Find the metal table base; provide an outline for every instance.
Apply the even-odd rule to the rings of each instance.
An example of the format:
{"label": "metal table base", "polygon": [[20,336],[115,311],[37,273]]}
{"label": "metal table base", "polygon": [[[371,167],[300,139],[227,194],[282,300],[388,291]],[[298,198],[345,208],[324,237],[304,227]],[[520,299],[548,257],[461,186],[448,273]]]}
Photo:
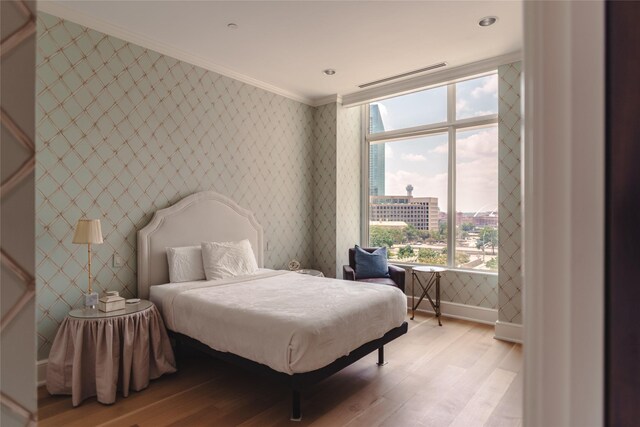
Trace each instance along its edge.
{"label": "metal table base", "polygon": [[[439,326],[442,326],[441,319],[440,282],[441,273],[440,272],[446,270],[439,268],[438,270],[434,269],[426,270],[428,269],[419,267],[412,269],[412,313],[411,320],[413,320],[415,315],[415,311],[424,298],[426,297],[433,309],[438,320]],[[413,304],[415,300],[415,294],[414,290],[416,280],[423,291],[417,303]],[[424,285],[417,273],[430,273],[429,279]],[[435,302],[428,293],[435,284]]]}

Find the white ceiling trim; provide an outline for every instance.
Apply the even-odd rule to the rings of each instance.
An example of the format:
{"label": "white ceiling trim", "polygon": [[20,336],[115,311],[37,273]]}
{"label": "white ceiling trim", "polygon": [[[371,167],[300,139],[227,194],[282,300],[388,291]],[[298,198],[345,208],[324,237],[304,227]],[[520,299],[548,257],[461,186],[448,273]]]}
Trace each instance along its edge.
{"label": "white ceiling trim", "polygon": [[322,105],[308,98],[242,74],[198,56],[132,32],[121,27],[88,15],[52,1],[40,1],[36,3],[38,10],[121,39],[174,58],[206,69],[287,98],[312,106]]}
{"label": "white ceiling trim", "polygon": [[521,51],[512,53],[440,71],[391,83],[377,87],[363,90],[342,96],[342,100],[343,106],[353,106],[407,93],[448,82],[467,79],[472,76],[476,76],[491,71],[495,70],[498,66],[518,61],[522,59]]}
{"label": "white ceiling trim", "polygon": [[327,96],[318,99],[314,101],[311,105],[315,107],[316,107],[332,103],[338,103],[342,104],[342,96],[335,94]]}

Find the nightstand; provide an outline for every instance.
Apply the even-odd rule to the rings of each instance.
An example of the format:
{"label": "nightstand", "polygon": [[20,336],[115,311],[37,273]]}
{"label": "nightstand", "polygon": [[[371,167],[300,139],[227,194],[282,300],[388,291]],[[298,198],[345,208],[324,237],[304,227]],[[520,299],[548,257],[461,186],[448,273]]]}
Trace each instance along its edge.
{"label": "nightstand", "polygon": [[323,273],[321,271],[313,269],[301,269],[293,271],[300,274],[303,274],[320,277],[325,277]]}
{"label": "nightstand", "polygon": [[116,393],[119,389],[124,397],[128,396],[130,389],[138,391],[147,387],[150,379],[154,379],[166,373],[176,372],[176,366],[172,348],[160,314],[154,304],[145,300],[133,304],[126,304],[125,309],[109,312],[102,312],[97,309],[85,308],[72,310],[62,323],[56,335],[48,360],[46,386],[50,394],[71,394],[73,406],[77,406],[86,398],[96,395],[98,401],[105,404],[115,403]]}

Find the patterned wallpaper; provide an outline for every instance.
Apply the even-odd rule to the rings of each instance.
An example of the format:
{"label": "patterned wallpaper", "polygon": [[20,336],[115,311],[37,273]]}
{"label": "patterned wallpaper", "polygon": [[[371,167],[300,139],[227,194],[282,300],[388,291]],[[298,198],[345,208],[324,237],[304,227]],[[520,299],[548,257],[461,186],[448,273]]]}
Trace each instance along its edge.
{"label": "patterned wallpaper", "polygon": [[448,271],[442,274],[441,283],[441,300],[450,302],[493,309],[498,309],[498,277],[494,274],[487,274],[457,271]]}
{"label": "patterned wallpaper", "polygon": [[342,279],[342,266],[348,264],[348,249],[360,243],[361,201],[361,147],[362,142],[361,133],[361,108],[348,108],[338,106],[337,115],[337,161],[336,204],[337,208],[336,219],[336,275]]}
{"label": "patterned wallpaper", "polygon": [[348,264],[348,249],[360,241],[360,214],[361,112],[360,108],[346,108],[336,103],[317,107],[314,116],[315,143],[314,148],[314,258],[317,268],[329,277],[342,277],[342,265]]}
{"label": "patterned wallpaper", "polygon": [[[441,300],[454,303],[481,307],[491,309],[498,309],[498,275],[492,274],[457,271],[445,271],[441,277]],[[405,266],[406,271],[405,282],[405,293],[411,296],[411,267]],[[414,296],[420,296],[421,290],[417,282],[414,291]],[[427,301],[420,304],[420,308],[429,307]],[[425,275],[425,280],[429,278]],[[434,296],[434,294],[430,292],[430,295]]]}
{"label": "patterned wallpaper", "polygon": [[521,203],[522,196],[521,183],[521,113],[520,109],[521,93],[520,87],[521,69],[521,62],[500,66],[498,70],[499,78],[499,211],[499,292],[498,297],[499,311],[498,315],[500,321],[522,324],[522,255],[521,251],[522,237],[522,226]]}
{"label": "patterned wallpaper", "polygon": [[15,2],[1,1],[0,6],[0,39],[2,43],[0,65],[1,106],[0,171],[2,184],[0,194],[0,244],[1,248],[0,307],[0,328],[2,332],[2,344],[0,348],[0,426],[5,427],[35,425],[37,411],[35,363],[35,311],[34,208],[34,140],[35,128],[34,124],[35,38],[35,2]]}
{"label": "patterned wallpaper", "polygon": [[[283,268],[291,258],[299,259],[305,267],[313,264],[313,236],[323,232],[314,228],[314,189],[325,191],[324,186],[313,182],[314,118],[313,108],[41,12],[38,17],[37,86],[36,242],[38,359],[46,358],[58,326],[69,310],[82,305],[82,293],[86,288],[86,246],[71,244],[75,222],[82,216],[101,219],[105,243],[94,246],[93,269],[97,291],[108,288],[130,298],[136,291],[136,231],[149,221],[153,212],[172,204],[194,191],[214,190],[226,195],[254,212],[264,228],[269,250],[265,252],[265,266]],[[330,180],[336,179],[329,162],[332,152],[318,152]],[[126,260],[122,268],[112,268],[111,257],[116,252]]]}
{"label": "patterned wallpaper", "polygon": [[313,179],[313,197],[314,201],[313,216],[313,249],[314,267],[322,272],[328,277],[335,277],[336,273],[335,255],[336,241],[336,156],[337,110],[339,106],[335,103],[331,103],[316,108],[314,112]]}

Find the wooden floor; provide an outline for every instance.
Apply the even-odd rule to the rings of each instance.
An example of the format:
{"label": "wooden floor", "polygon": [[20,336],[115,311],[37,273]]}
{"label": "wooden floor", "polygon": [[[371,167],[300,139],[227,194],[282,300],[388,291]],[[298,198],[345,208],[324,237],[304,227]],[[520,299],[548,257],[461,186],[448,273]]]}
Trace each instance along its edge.
{"label": "wooden floor", "polygon": [[521,426],[522,374],[522,346],[493,339],[493,327],[469,322],[445,318],[441,328],[432,316],[417,316],[414,321],[409,320],[409,333],[384,347],[387,365],[378,368],[375,352],[319,384],[302,398],[303,421],[299,423],[289,422],[290,400],[289,390],[266,379],[252,376],[245,371],[196,353],[186,356],[178,373],[154,380],[146,390],[131,393],[127,398],[119,397],[115,404],[108,406],[89,398],[77,408],[72,408],[70,397],[50,396],[42,386],[39,390],[39,426],[254,426],[465,426]]}

